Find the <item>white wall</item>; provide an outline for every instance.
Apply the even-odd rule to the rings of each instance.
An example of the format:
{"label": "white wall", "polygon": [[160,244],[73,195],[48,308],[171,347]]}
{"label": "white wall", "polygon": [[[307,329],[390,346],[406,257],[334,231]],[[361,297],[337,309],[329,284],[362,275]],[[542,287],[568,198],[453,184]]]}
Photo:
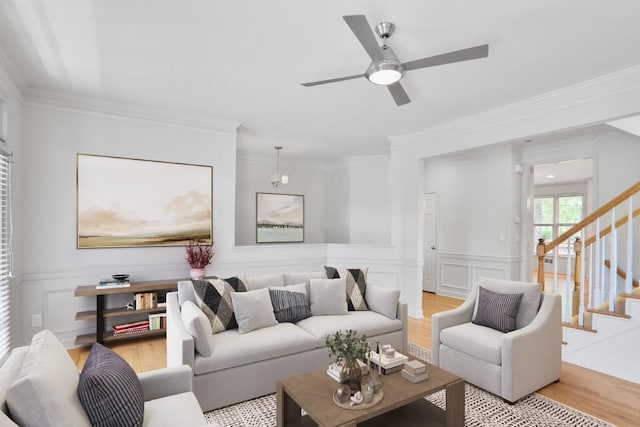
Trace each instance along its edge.
{"label": "white wall", "polygon": [[213,165],[213,223],[217,262],[224,264],[233,258],[236,155],[234,130],[214,131],[121,117],[38,105],[25,105],[23,119],[24,163],[23,242],[24,252],[22,290],[22,304],[13,321],[22,326],[21,335],[24,342],[37,330],[31,327],[31,315],[43,314],[43,327],[50,329],[70,346],[79,330],[90,332],[95,328],[92,322],[75,322],[74,315],[77,310],[94,308],[96,302],[90,298],[74,298],[74,286],[93,283],[116,272],[128,272],[136,280],[182,277],[188,276],[183,247],[156,248],[76,249],[76,154],[81,153]]}
{"label": "white wall", "polygon": [[438,199],[437,228],[437,263],[438,275],[437,293],[463,297],[468,293],[473,282],[480,276],[514,279],[519,279],[520,236],[519,225],[513,220],[521,215],[519,208],[521,176],[514,171],[516,156],[508,145],[428,158],[424,163],[424,193],[436,192]]}
{"label": "white wall", "polygon": [[236,188],[236,212],[235,245],[256,245],[256,192],[287,194],[297,194],[304,195],[304,212],[305,220],[304,241],[311,244],[326,243],[326,167],[310,161],[304,162],[280,162],[281,173],[289,175],[289,183],[275,188],[270,183],[272,175],[276,168],[275,158],[269,159],[253,157],[245,154],[237,159]]}
{"label": "white wall", "polygon": [[345,158],[328,165],[326,181],[327,185],[326,228],[327,243],[349,243],[350,237],[350,231],[351,205],[349,201],[351,196],[351,172],[349,162]]}

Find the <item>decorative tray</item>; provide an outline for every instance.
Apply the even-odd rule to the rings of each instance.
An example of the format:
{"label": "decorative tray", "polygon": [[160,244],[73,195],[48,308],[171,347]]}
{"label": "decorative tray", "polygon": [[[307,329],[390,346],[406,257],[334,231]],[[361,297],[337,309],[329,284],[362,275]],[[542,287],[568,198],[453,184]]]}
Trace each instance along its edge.
{"label": "decorative tray", "polygon": [[381,388],[378,392],[374,394],[372,402],[368,403],[362,403],[355,405],[351,406],[350,401],[343,403],[337,398],[337,390],[333,395],[333,402],[338,406],[344,409],[355,410],[362,410],[370,408],[374,406],[380,402],[384,398],[384,393]]}

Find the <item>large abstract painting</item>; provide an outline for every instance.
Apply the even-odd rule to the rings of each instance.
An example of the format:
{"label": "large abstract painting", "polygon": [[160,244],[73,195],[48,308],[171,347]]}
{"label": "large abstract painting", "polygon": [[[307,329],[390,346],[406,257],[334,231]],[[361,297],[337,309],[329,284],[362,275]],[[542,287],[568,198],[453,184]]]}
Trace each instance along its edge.
{"label": "large abstract painting", "polygon": [[257,216],[256,243],[265,243],[304,242],[304,195],[298,195],[280,194],[266,193],[256,193],[256,208]]}
{"label": "large abstract painting", "polygon": [[212,242],[212,166],[206,166],[91,155],[77,154],[77,248],[88,248],[156,246],[182,246],[192,239]]}

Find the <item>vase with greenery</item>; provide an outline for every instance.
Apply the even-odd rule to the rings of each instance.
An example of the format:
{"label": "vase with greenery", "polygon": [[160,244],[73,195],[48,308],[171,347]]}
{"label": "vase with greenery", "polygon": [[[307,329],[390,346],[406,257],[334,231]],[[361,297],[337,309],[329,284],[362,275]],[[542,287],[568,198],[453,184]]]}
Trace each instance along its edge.
{"label": "vase with greenery", "polygon": [[366,335],[358,335],[357,331],[351,330],[344,332],[338,330],[335,334],[327,336],[325,343],[330,352],[330,355],[335,357],[335,362],[342,365],[341,378],[342,376],[342,383],[348,385],[353,393],[360,391],[361,385],[361,370],[358,364],[357,359],[364,360],[368,350],[368,345],[366,339]]}
{"label": "vase with greenery", "polygon": [[187,255],[186,259],[190,267],[190,277],[195,280],[200,280],[204,278],[205,272],[205,267],[210,264],[214,254],[213,244],[206,243],[195,240],[190,240],[186,246],[185,249]]}

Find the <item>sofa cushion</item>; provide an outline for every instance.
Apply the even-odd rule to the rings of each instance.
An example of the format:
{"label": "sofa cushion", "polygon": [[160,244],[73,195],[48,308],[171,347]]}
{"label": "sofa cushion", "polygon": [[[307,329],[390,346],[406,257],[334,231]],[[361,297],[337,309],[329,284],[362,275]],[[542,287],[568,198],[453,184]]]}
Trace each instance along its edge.
{"label": "sofa cushion", "polygon": [[468,322],[451,327],[443,329],[440,334],[440,340],[442,344],[450,348],[495,365],[501,365],[502,357],[502,345],[504,334],[494,329]]}
{"label": "sofa cushion", "polygon": [[516,318],[522,297],[524,293],[509,294],[492,292],[480,286],[478,295],[476,316],[473,318],[472,323],[492,328],[502,332],[510,332],[516,329]]}
{"label": "sofa cushion", "polygon": [[284,322],[297,322],[311,316],[309,300],[305,292],[290,291],[285,289],[270,289],[269,292],[276,320],[281,323]]}
{"label": "sofa cushion", "polygon": [[309,350],[316,348],[316,339],[302,329],[291,323],[281,323],[274,326],[255,330],[247,334],[241,334],[236,330],[230,330],[222,332],[213,336],[214,353],[208,357],[195,356],[194,372],[196,375],[243,365]]}
{"label": "sofa cushion", "polygon": [[248,276],[244,276],[244,280],[247,286],[248,290],[255,290],[268,287],[280,287],[284,286],[284,274],[267,274],[269,275]]}
{"label": "sofa cushion", "polygon": [[142,427],[149,426],[206,426],[206,420],[195,396],[192,392],[185,392],[152,400],[145,402],[144,422]]}
{"label": "sofa cushion", "polygon": [[[303,293],[308,296],[309,295],[309,291],[308,287],[306,283],[300,283],[298,284],[287,285],[281,290],[284,290],[294,292]],[[279,288],[275,288],[273,289],[277,289]]]}
{"label": "sofa cushion", "polygon": [[[541,288],[539,284],[531,282],[510,281],[490,278],[480,277],[478,284],[493,292],[504,293],[524,293],[521,301],[516,319],[516,329],[522,328],[530,323],[536,316],[540,306],[541,300]],[[477,299],[473,317],[475,318],[475,314],[477,310]]]}
{"label": "sofa cushion", "polygon": [[180,306],[183,306],[186,301],[190,301],[197,305],[196,298],[191,280],[186,280],[177,282],[178,290],[178,301]]}
{"label": "sofa cushion", "polygon": [[366,279],[368,268],[354,269],[340,269],[324,266],[326,274],[328,279],[333,279],[342,278],[346,279],[346,294],[349,311],[366,311],[368,308],[365,300],[366,290]]}
{"label": "sofa cushion", "polygon": [[19,373],[7,393],[7,403],[13,419],[18,425],[33,426],[90,426],[90,421],[81,404],[76,392],[79,378],[78,370],[66,350],[54,334],[47,330],[43,330],[33,337]]}
{"label": "sofa cushion", "polygon": [[186,301],[182,306],[181,313],[181,317],[186,329],[194,339],[194,344],[197,352],[204,356],[209,356],[213,350],[211,325],[209,320],[202,310],[192,301]]}
{"label": "sofa cushion", "polygon": [[246,333],[258,329],[275,325],[278,323],[275,316],[268,288],[261,288],[256,290],[245,292],[232,292],[231,297],[234,311],[238,325],[238,329],[239,333]]}
{"label": "sofa cushion", "polygon": [[14,381],[20,372],[21,367],[28,351],[28,347],[19,347],[12,350],[6,361],[2,364],[2,368],[0,370],[0,411],[7,413],[8,411],[6,399],[7,391]]}
{"label": "sofa cushion", "polygon": [[196,299],[196,304],[205,314],[208,317],[211,324],[212,333],[217,333],[225,330],[234,329],[238,327],[236,318],[233,310],[233,306],[231,296],[231,292],[247,292],[246,286],[240,278],[234,277],[235,278],[222,279],[196,280],[192,281],[193,288]]}
{"label": "sofa cushion", "polygon": [[311,312],[313,316],[332,315],[347,314],[348,310],[346,299],[346,278],[338,279],[310,279],[310,291],[309,295]]}
{"label": "sofa cushion", "polygon": [[302,283],[309,285],[311,279],[322,279],[326,278],[326,273],[323,271],[316,271],[318,272],[298,273],[284,273],[284,286],[291,285]]}
{"label": "sofa cushion", "polygon": [[391,319],[396,319],[397,310],[400,294],[400,290],[384,288],[385,287],[369,284],[367,287],[367,292],[365,296],[365,299],[369,309],[386,316]]}
{"label": "sofa cushion", "polygon": [[89,417],[92,426],[111,427],[142,426],[144,411],[144,399],[142,386],[136,374],[129,364],[121,357],[111,350],[96,342],[92,347],[81,373],[78,385],[77,392],[83,407]]}
{"label": "sofa cushion", "polygon": [[345,315],[315,316],[305,319],[297,323],[299,327],[314,337],[315,337],[317,347],[324,347],[326,336],[334,333],[338,330],[346,330],[351,329],[356,331],[360,334],[364,334],[368,337],[394,332],[402,329],[402,322],[397,319],[392,320],[385,316],[372,311],[361,311],[359,312],[349,312]]}

